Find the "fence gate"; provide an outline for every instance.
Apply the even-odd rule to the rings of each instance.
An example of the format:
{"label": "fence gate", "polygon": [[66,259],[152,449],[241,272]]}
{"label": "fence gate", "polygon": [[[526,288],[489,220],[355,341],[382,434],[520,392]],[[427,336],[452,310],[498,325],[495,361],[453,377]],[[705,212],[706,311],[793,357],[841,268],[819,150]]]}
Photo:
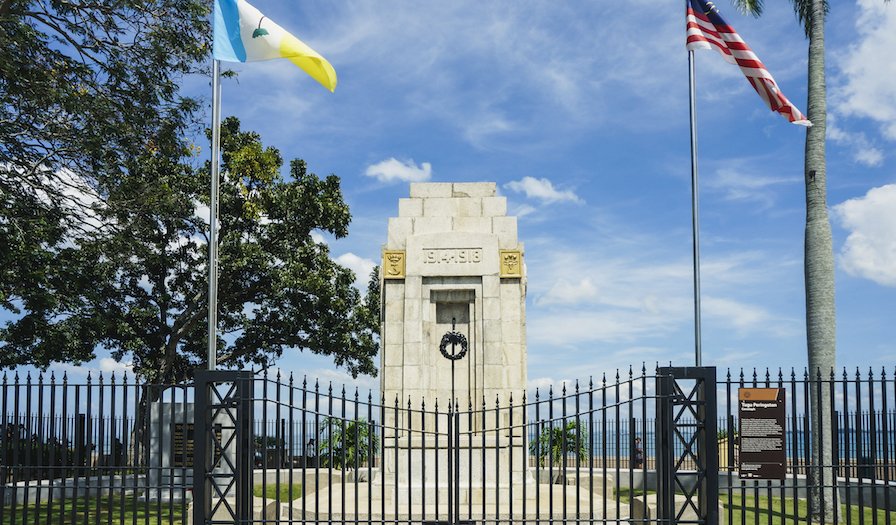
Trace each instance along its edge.
{"label": "fence gate", "polygon": [[193,523],[199,525],[251,523],[253,510],[252,492],[253,486],[252,440],[253,406],[253,374],[249,371],[198,371],[195,380],[195,443],[193,484]]}
{"label": "fence gate", "polygon": [[[624,522],[712,525],[718,524],[718,470],[715,369],[667,367],[598,382],[566,384],[531,393],[447,402],[436,400],[388,400],[341,389],[245,372],[200,372],[196,377],[194,502],[192,517],[195,525],[278,523],[506,524],[540,522],[611,523]],[[657,473],[655,503],[649,485],[654,467]],[[655,428],[647,424],[655,407]]]}
{"label": "fence gate", "polygon": [[[718,498],[718,460],[716,382],[716,367],[660,367],[657,374],[656,454],[657,460],[657,516],[660,522],[672,524],[689,523],[715,525],[719,523]],[[692,467],[687,470],[681,467],[686,464]]]}

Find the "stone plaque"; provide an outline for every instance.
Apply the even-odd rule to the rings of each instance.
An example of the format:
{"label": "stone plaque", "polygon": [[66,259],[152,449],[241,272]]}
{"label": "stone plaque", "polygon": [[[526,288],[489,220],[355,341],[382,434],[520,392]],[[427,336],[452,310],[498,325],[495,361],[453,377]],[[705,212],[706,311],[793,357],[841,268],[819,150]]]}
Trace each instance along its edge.
{"label": "stone plaque", "polygon": [[741,478],[759,480],[785,480],[787,460],[786,456],[785,421],[786,412],[785,399],[785,390],[781,388],[739,388],[740,443],[739,468]]}
{"label": "stone plaque", "polygon": [[497,275],[499,271],[499,245],[497,236],[483,233],[447,231],[442,233],[433,233],[410,236],[406,242],[406,275],[411,277],[420,276],[443,276],[447,277]]}
{"label": "stone plaque", "polygon": [[384,279],[405,279],[405,251],[389,250],[383,251],[383,273]]}
{"label": "stone plaque", "polygon": [[193,465],[194,445],[194,425],[191,423],[175,423],[172,435],[172,459],[171,463],[173,467],[185,467]]}
{"label": "stone plaque", "polygon": [[522,277],[522,256],[520,250],[500,250],[500,277]]}

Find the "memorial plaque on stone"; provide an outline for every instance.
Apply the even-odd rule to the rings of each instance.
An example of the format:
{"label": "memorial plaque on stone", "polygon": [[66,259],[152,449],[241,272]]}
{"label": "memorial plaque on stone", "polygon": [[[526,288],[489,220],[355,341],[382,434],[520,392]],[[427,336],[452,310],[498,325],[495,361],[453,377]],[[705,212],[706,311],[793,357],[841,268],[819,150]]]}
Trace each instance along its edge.
{"label": "memorial plaque on stone", "polygon": [[194,448],[194,425],[191,423],[175,423],[172,435],[172,467],[181,467],[192,466],[193,462]]}
{"label": "memorial plaque on stone", "polygon": [[786,476],[787,459],[786,454],[785,423],[786,410],[785,401],[785,388],[739,388],[740,443],[739,466],[741,479],[760,480],[784,480]]}

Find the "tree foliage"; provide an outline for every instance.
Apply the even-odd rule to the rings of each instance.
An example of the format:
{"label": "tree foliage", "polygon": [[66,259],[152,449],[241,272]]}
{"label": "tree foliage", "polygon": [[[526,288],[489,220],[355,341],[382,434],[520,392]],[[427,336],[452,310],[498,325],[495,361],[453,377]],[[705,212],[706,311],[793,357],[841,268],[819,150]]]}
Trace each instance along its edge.
{"label": "tree foliage", "polygon": [[[92,277],[80,267],[88,253],[77,250],[79,239],[116,224],[103,221],[98,213],[112,189],[127,176],[138,159],[157,149],[157,137],[194,125],[195,101],[182,97],[178,90],[184,76],[203,64],[209,48],[208,3],[203,0],[118,0],[114,2],[71,2],[60,0],[0,0],[0,131],[0,296],[0,307],[23,317],[16,330],[3,332],[0,366],[10,366],[33,357],[37,365],[55,358],[76,360],[90,355],[98,327],[64,321],[82,306],[83,295],[92,295]],[[23,333],[39,331],[48,344],[35,346]],[[54,312],[58,317],[49,322],[45,312]]]}
{"label": "tree foliage", "polygon": [[[181,380],[206,363],[207,279],[207,214],[210,164],[194,169],[191,149],[174,124],[162,130],[149,148],[127,165],[128,176],[109,186],[105,207],[98,211],[114,228],[80,239],[76,245],[61,250],[42,278],[59,277],[54,289],[66,291],[27,305],[23,316],[0,330],[0,366],[30,363],[41,367],[58,360],[76,361],[91,359],[97,346],[107,349],[119,361],[131,356],[136,372],[153,383]],[[332,261],[327,244],[313,240],[312,232],[326,232],[338,238],[347,235],[350,216],[335,175],[322,178],[310,173],[302,160],[291,161],[288,180],[279,175],[283,160],[276,149],[263,147],[257,134],[241,131],[238,120],[230,117],[222,125],[222,179],[220,184],[218,310],[219,327],[218,362],[223,366],[266,365],[291,347],[329,356],[353,374],[376,374],[372,359],[378,348],[375,338],[377,324],[368,313],[351,271]]]}
{"label": "tree foliage", "polygon": [[201,0],[118,0],[114,2],[72,2],[60,0],[0,0],[0,94],[0,165],[7,168],[1,182],[6,192],[13,173],[16,182],[60,196],[64,193],[56,181],[46,179],[46,169],[53,173],[63,168],[98,179],[119,174],[129,159],[150,147],[150,139],[167,120],[182,118],[196,106],[178,93],[182,76],[193,71],[209,50],[208,3]]}

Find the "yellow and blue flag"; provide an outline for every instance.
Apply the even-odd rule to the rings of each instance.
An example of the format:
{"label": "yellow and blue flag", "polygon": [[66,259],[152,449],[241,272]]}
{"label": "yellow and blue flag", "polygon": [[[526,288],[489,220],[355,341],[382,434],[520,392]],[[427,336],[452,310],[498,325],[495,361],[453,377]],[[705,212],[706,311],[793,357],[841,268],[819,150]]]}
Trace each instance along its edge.
{"label": "yellow and blue flag", "polygon": [[329,90],[334,92],[337,82],[335,70],[329,62],[306,44],[263,15],[259,10],[244,0],[214,0],[214,24],[213,55],[216,60],[235,62],[248,62],[284,58],[288,59]]}

